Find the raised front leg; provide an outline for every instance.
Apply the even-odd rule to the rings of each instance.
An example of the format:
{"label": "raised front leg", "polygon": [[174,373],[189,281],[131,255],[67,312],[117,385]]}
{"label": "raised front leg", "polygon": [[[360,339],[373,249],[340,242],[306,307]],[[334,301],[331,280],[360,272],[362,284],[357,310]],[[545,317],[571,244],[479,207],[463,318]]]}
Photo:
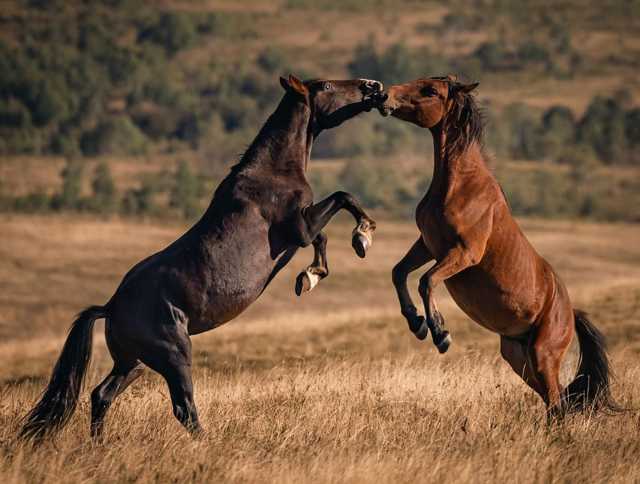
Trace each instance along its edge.
{"label": "raised front leg", "polygon": [[410,330],[414,333],[417,338],[421,340],[425,339],[428,333],[428,327],[426,323],[425,318],[417,313],[417,309],[412,300],[407,287],[407,278],[409,274],[433,259],[433,257],[423,242],[422,238],[419,238],[413,245],[407,253],[394,267],[392,273],[392,279],[396,290],[400,305],[402,314],[407,320]]}
{"label": "raised front leg", "polygon": [[304,292],[311,291],[317,284],[321,280],[328,276],[329,272],[326,251],[327,237],[325,233],[321,231],[312,243],[314,248],[314,258],[312,264],[299,274],[296,279],[295,292],[299,296]]}
{"label": "raised front leg", "polygon": [[295,222],[295,232],[301,246],[308,246],[341,208],[347,210],[356,220],[357,225],[352,234],[352,245],[358,256],[364,257],[372,242],[372,234],[376,227],[375,222],[365,213],[357,199],[347,192],[338,191],[316,204],[303,208],[298,212]]}
{"label": "raised front leg", "polygon": [[426,319],[427,324],[432,334],[433,341],[439,352],[443,353],[447,351],[451,342],[451,338],[448,331],[444,330],[444,320],[437,308],[436,302],[433,296],[433,291],[438,284],[473,265],[474,265],[480,260],[473,257],[471,251],[459,244],[453,248],[421,277],[419,285],[419,292],[422,298],[425,307]]}

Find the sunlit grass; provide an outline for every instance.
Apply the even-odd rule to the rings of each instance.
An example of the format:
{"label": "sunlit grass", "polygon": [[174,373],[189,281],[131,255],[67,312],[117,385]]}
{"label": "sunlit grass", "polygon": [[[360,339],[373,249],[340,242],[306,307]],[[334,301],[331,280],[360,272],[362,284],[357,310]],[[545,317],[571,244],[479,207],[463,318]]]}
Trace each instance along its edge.
{"label": "sunlit grass", "polygon": [[[0,218],[4,238],[0,247],[0,316],[2,340],[0,344],[0,474],[5,482],[167,481],[222,482],[407,482],[426,481],[593,482],[612,481],[631,482],[640,479],[639,415],[634,410],[617,417],[576,417],[550,428],[545,421],[543,404],[500,359],[496,336],[469,321],[442,290],[437,296],[455,342],[449,352],[441,357],[429,342],[420,343],[410,334],[398,312],[389,272],[418,234],[412,224],[380,220],[373,248],[363,262],[350,249],[351,222],[344,217],[329,229],[329,261],[333,272],[313,292],[298,299],[293,292],[294,275],[311,261],[311,252],[302,251],[252,308],[235,321],[219,329],[193,338],[195,397],[206,434],[199,440],[192,440],[172,416],[167,387],[151,370],[116,401],[108,416],[104,443],[92,444],[88,438],[89,390],[109,371],[110,361],[99,324],[88,390],[84,392],[76,415],[55,441],[32,451],[15,442],[18,421],[41,392],[73,315],[88,304],[99,304],[107,300],[123,273],[135,261],[171,241],[185,227],[119,220],[99,221],[61,217],[18,217]],[[613,393],[627,406],[637,406],[639,400],[640,310],[640,264],[639,229],[635,226],[527,220],[523,226],[536,247],[554,264],[570,289],[576,305],[587,310],[609,338],[617,378]]]}

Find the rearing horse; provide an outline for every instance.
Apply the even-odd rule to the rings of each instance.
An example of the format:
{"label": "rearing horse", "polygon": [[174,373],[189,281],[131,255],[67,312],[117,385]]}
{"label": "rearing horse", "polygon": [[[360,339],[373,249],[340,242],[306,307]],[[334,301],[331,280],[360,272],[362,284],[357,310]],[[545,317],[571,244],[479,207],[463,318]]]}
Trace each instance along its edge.
{"label": "rearing horse", "polygon": [[[535,251],[512,216],[501,188],[486,165],[481,147],[482,119],[471,92],[478,84],[462,84],[451,76],[419,79],[405,84],[390,87],[379,109],[384,116],[392,116],[431,130],[434,147],[434,169],[432,182],[426,195],[416,207],[416,221],[421,235],[405,256],[393,269],[393,281],[403,313],[416,337],[423,340],[430,330],[435,345],[441,353],[447,351],[451,341],[433,295],[434,289],[443,282],[460,308],[477,323],[500,335],[502,356],[525,382],[541,396],[552,414],[589,407],[604,410],[616,408],[609,390],[610,370],[603,337],[583,312],[573,309],[566,287],[548,262]],[[561,364],[575,333],[579,338],[581,361],[576,378],[563,391],[559,379]],[[407,289],[407,275],[435,258],[436,263],[420,278],[419,291],[425,307],[426,319],[418,314]]]}
{"label": "rearing horse", "polygon": [[105,337],[114,365],[110,373],[91,393],[91,432],[94,437],[101,434],[106,413],[114,399],[140,375],[145,365],[160,373],[168,384],[175,416],[191,433],[201,431],[193,395],[191,367],[191,335],[211,330],[236,317],[257,299],[280,269],[286,265],[298,249],[313,243],[315,251],[314,263],[298,278],[297,291],[312,286],[315,278],[326,276],[326,237],[321,230],[341,208],[350,211],[357,223],[352,243],[359,256],[364,257],[375,224],[350,194],[338,191],[316,204],[305,174],[313,142],[322,130],[332,128],[375,105],[382,86],[380,82],[361,79],[341,81],[314,80],[303,83],[294,76],[280,79],[285,95],[242,158],[216,190],[209,208],[198,222],[168,247],[138,263],[128,272],[107,304],[86,308],[74,322],[44,394],[28,415],[21,431],[23,437],[39,439],[66,423],[75,409],[91,354],[93,324],[96,319],[105,318]]}

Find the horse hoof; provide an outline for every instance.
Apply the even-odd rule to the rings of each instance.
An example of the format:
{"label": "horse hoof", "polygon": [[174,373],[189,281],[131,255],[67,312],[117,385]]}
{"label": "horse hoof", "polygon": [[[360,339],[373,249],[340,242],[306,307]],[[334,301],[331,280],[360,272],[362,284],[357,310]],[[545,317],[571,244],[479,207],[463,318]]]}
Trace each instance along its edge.
{"label": "horse hoof", "polygon": [[316,286],[320,279],[320,276],[311,272],[307,270],[298,275],[296,279],[295,291],[297,296],[299,296],[304,292],[309,292]]}
{"label": "horse hoof", "polygon": [[429,330],[426,321],[423,319],[421,326],[414,333],[417,339],[422,340],[424,340],[428,335]]}
{"label": "horse hoof", "polygon": [[439,353],[443,354],[448,350],[450,345],[451,345],[452,339],[450,335],[447,331],[444,332],[445,336],[444,337],[436,346],[439,352]]}
{"label": "horse hoof", "polygon": [[352,246],[356,253],[360,258],[365,258],[367,251],[371,244],[370,241],[362,234],[358,233],[354,235],[352,241]]}

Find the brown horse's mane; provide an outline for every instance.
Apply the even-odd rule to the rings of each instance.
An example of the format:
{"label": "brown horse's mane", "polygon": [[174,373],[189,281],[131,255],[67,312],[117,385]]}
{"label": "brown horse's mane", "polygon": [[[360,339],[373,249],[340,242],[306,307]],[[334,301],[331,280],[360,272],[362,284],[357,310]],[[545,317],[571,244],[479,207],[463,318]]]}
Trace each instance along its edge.
{"label": "brown horse's mane", "polygon": [[441,80],[447,82],[449,87],[449,94],[450,98],[453,102],[452,106],[445,116],[443,124],[447,137],[447,143],[445,149],[445,153],[448,158],[460,156],[470,145],[476,142],[482,146],[482,141],[484,129],[484,115],[482,110],[478,105],[473,94],[464,92],[460,89],[463,85],[449,77],[435,77],[431,79]]}

